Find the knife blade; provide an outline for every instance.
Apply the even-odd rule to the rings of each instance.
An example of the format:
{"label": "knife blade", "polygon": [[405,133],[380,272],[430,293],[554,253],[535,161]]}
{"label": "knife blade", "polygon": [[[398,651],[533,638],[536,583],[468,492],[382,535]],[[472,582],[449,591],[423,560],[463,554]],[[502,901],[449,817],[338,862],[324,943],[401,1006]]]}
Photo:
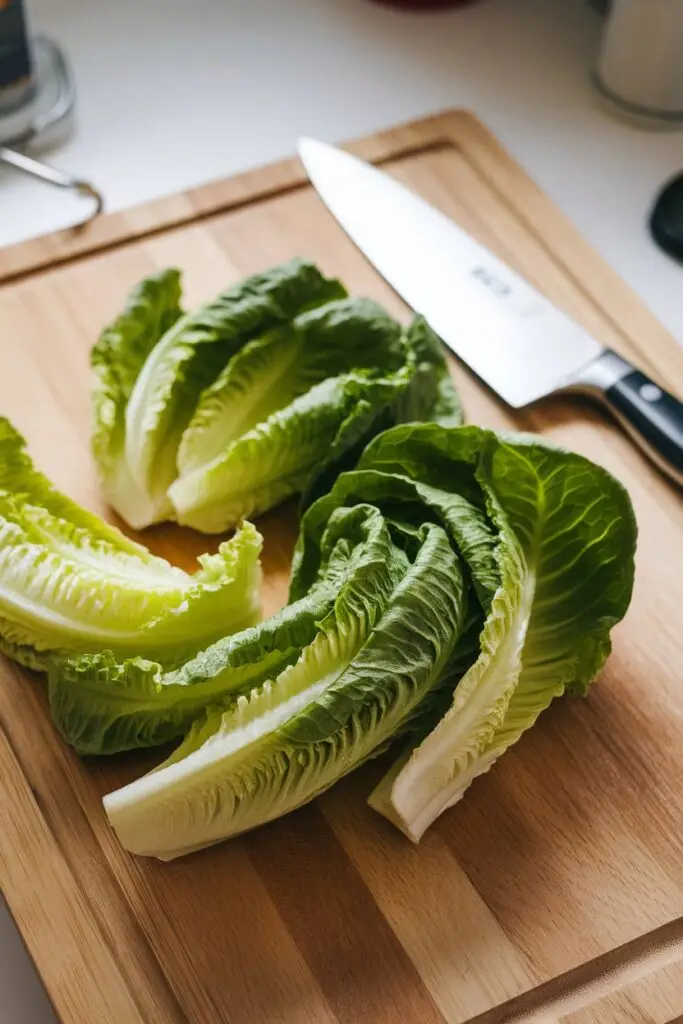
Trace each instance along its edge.
{"label": "knife blade", "polygon": [[510,406],[519,408],[562,389],[585,389],[602,398],[654,461],[679,483],[683,483],[683,405],[615,352],[605,348],[512,269],[449,218],[387,174],[345,152],[313,139],[300,139],[298,151],[311,183],[334,217],[380,274],[416,312],[422,313],[446,345]]}

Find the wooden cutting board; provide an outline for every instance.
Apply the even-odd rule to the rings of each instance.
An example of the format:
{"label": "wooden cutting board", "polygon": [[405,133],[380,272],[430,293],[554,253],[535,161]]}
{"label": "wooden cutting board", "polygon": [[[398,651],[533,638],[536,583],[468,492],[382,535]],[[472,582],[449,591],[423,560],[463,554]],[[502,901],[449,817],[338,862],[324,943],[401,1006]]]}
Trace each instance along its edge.
{"label": "wooden cutting board", "polygon": [[[154,756],[81,761],[59,740],[50,723],[40,683],[7,662],[0,665],[0,868],[3,891],[58,1013],[67,1024],[217,1024],[433,1024],[514,1020],[666,1022],[683,1008],[683,857],[683,496],[664,481],[614,425],[588,404],[555,399],[513,416],[453,361],[453,372],[471,422],[536,430],[601,462],[630,487],[640,526],[636,594],[626,622],[615,631],[613,655],[588,700],[558,700],[528,735],[414,846],[364,804],[382,764],[360,770],[309,807],[245,837],[169,865],[133,858],[120,849],[104,818],[100,796],[154,763]],[[173,263],[183,269],[188,303],[198,303],[241,276],[295,255],[311,257],[355,292],[370,294],[401,317],[408,312],[350,243],[308,186],[298,162],[290,161],[101,219],[80,234],[61,233],[0,252],[0,409],[27,435],[35,461],[71,496],[106,515],[89,455],[88,351],[103,324],[119,310],[129,288],[150,270]],[[352,147],[444,209],[596,335],[681,391],[683,352],[472,116],[450,112],[375,136]],[[264,517],[267,611],[283,603],[296,522],[291,506]],[[207,542],[195,534],[164,526],[145,535],[150,547],[188,567]]]}

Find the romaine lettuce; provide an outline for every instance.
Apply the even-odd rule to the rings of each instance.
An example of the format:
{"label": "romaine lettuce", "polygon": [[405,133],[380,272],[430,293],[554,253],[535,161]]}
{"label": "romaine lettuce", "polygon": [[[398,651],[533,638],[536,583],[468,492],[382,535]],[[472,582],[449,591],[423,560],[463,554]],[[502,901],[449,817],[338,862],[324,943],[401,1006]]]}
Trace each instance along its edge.
{"label": "romaine lettuce", "polygon": [[217,554],[200,556],[200,570],[193,576],[170,565],[58,492],[43,475],[34,468],[21,437],[6,419],[0,419],[0,649],[16,660],[33,668],[46,669],[52,655],[79,651],[98,652],[108,649],[121,659],[138,654],[156,658],[168,666],[187,658],[216,638],[244,629],[260,617],[260,565],[261,537],[251,524],[245,523],[232,539],[220,545]]}
{"label": "romaine lettuce", "polygon": [[[631,596],[636,526],[627,493],[607,472],[583,458],[527,436],[501,435],[475,427],[450,428],[426,424],[397,427],[379,436],[364,453],[356,470],[341,474],[329,493],[314,503],[303,518],[293,566],[290,615],[320,584],[331,548],[366,551],[358,572],[343,577],[333,604],[295,660],[280,672],[266,673],[252,690],[225,695],[196,721],[181,747],[159,769],[104,799],[107,813],[123,844],[133,852],[169,859],[258,825],[305,803],[402,733],[409,746],[370,801],[415,841],[440,812],[460,798],[466,787],[529,728],[553,698],[567,691],[584,694],[610,651],[610,630],[624,615]],[[259,661],[258,641],[251,649],[251,659]]]}
{"label": "romaine lettuce", "polygon": [[326,549],[317,567],[315,579],[306,594],[260,624],[231,637],[216,642],[175,670],[165,671],[162,664],[138,657],[119,662],[110,652],[51,660],[49,680],[49,698],[53,718],[64,736],[80,753],[105,754],[163,743],[183,736],[208,705],[229,707],[240,694],[249,694],[256,686],[274,677],[300,657],[303,649],[315,639],[320,623],[329,613],[342,586],[360,585],[375,557],[376,544],[370,535],[378,526],[360,520],[354,510],[355,522],[341,532],[338,516],[335,530],[328,531]]}
{"label": "romaine lettuce", "polygon": [[333,478],[351,448],[350,464],[370,437],[394,423],[427,418],[459,423],[460,412],[438,341],[422,319],[406,331],[371,300],[348,299],[340,282],[326,279],[312,264],[295,260],[237,284],[200,310],[180,315],[178,271],[167,271],[138,285],[122,315],[104,331],[91,356],[95,371],[93,448],[108,499],[129,524],[137,528],[168,518],[210,533],[236,526],[242,516],[269,508],[289,495],[305,489],[311,497],[313,482]]}
{"label": "romaine lettuce", "polygon": [[369,800],[416,842],[436,817],[459,800],[473,779],[484,771],[533,724],[552,699],[568,691],[583,695],[611,652],[610,630],[625,614],[632,592],[636,523],[627,493],[607,472],[578,455],[554,448],[532,436],[499,437],[470,426],[447,435],[426,427],[414,431],[398,429],[368,448],[360,466],[382,468],[399,464],[413,476],[434,479],[433,463],[445,457],[452,460],[457,475],[470,465],[497,538],[495,553],[500,577],[479,641],[479,655],[457,685],[451,706],[436,727],[382,782]]}
{"label": "romaine lettuce", "polygon": [[174,269],[169,269],[145,279],[133,289],[122,313],[103,330],[91,353],[91,363],[93,371],[92,404],[92,448],[106,499],[129,524],[145,523],[149,514],[149,501],[146,491],[138,485],[129,468],[125,453],[126,437],[126,408],[141,370],[147,358],[160,339],[182,315],[180,304],[180,273]]}
{"label": "romaine lettuce", "polygon": [[410,554],[392,543],[390,527],[375,509],[366,510],[378,526],[362,576],[342,585],[331,612],[322,620],[317,634],[295,663],[226,708],[209,708],[171,758],[155,771],[104,799],[107,813],[123,844],[133,852],[170,859],[258,825],[304,804],[388,743],[410,720],[440,674],[459,637],[466,610],[465,587],[459,560],[442,528],[430,523],[413,536]]}
{"label": "romaine lettuce", "polygon": [[175,478],[178,444],[193,415],[201,393],[214,382],[232,356],[248,342],[279,324],[285,324],[306,308],[341,297],[346,293],[341,283],[324,278],[315,267],[298,259],[234,285],[205,306],[182,315],[178,304],[180,292],[179,271],[170,269],[141,283],[133,293],[122,316],[104,330],[91,355],[95,372],[93,448],[111,504],[136,529],[170,517],[172,511],[165,491]]}

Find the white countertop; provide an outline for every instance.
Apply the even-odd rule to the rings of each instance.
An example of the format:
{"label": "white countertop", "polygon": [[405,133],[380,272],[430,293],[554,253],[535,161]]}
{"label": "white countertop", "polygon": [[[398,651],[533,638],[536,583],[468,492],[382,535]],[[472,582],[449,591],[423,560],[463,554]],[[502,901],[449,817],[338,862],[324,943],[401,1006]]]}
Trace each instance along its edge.
{"label": "white countertop", "polygon": [[[654,196],[665,179],[683,168],[683,133],[642,133],[605,114],[595,102],[587,77],[598,46],[600,20],[583,0],[488,0],[460,11],[417,16],[400,13],[359,0],[168,0],[28,0],[34,28],[58,39],[69,52],[79,87],[78,121],[73,136],[49,159],[99,184],[110,211],[290,154],[299,133],[338,141],[447,107],[468,106],[487,122],[513,154],[676,336],[683,343],[683,270],[658,251],[647,235],[646,218]],[[0,173],[0,245],[62,226],[79,217],[79,205],[61,194],[3,169]],[[8,916],[0,909],[0,1024],[52,1024],[54,1017]]]}

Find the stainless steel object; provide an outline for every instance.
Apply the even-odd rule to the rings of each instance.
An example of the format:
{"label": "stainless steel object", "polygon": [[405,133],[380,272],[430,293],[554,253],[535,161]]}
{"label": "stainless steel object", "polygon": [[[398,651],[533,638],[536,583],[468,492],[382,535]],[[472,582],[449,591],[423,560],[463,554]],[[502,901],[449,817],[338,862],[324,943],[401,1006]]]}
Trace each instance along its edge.
{"label": "stainless steel object", "polygon": [[511,406],[519,408],[559,390],[585,390],[601,398],[659,467],[679,483],[683,483],[683,404],[651,381],[616,353],[603,347],[579,325],[557,309],[519,275],[440,212],[385,173],[335,148],[309,138],[299,141],[299,153],[312,183],[333,215],[373,265],[411,307],[424,315],[446,345]]}
{"label": "stainless steel object", "polygon": [[56,187],[72,190],[91,201],[92,205],[88,215],[82,223],[87,223],[100,213],[103,207],[103,196],[92,183],[73,175],[60,171],[24,152],[23,148],[45,137],[70,117],[75,101],[75,88],[69,64],[59,47],[44,37],[39,37],[34,44],[36,71],[36,90],[39,96],[43,76],[49,75],[55,93],[46,109],[38,103],[28,102],[23,110],[16,111],[12,116],[0,117],[0,161]]}
{"label": "stainless steel object", "polygon": [[0,161],[5,163],[21,171],[57,187],[74,190],[84,197],[92,200],[94,204],[86,222],[92,219],[101,212],[103,205],[103,198],[96,188],[87,181],[60,171],[23,153],[0,146]]}

